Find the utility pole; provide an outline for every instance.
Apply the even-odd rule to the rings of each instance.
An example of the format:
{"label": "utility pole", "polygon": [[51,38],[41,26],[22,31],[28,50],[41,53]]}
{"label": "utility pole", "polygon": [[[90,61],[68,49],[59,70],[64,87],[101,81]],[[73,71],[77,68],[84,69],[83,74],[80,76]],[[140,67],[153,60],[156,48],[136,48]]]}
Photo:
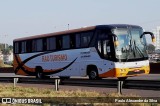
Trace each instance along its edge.
{"label": "utility pole", "polygon": [[69,29],[69,23],[68,25],[68,31]]}
{"label": "utility pole", "polygon": [[5,39],[4,37],[4,44],[5,48],[4,46],[5,50],[7,48],[6,45],[7,47],[6,38],[8,35],[4,35]]}

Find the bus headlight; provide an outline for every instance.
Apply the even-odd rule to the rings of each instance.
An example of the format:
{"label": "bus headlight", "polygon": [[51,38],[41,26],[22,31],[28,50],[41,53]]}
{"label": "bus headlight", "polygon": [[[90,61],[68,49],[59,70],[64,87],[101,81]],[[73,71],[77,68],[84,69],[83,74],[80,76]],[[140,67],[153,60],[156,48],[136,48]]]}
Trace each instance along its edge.
{"label": "bus headlight", "polygon": [[121,74],[122,73],[126,72],[126,69],[120,69]]}

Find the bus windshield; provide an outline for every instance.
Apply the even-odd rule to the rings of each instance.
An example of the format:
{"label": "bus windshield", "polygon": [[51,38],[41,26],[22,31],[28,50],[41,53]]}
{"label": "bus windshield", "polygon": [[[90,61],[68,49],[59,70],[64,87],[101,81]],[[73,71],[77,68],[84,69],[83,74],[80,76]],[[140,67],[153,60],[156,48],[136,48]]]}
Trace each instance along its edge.
{"label": "bus windshield", "polygon": [[129,60],[131,61],[139,59],[148,59],[146,44],[146,41],[145,36],[141,39],[140,37],[143,32],[144,31],[140,28],[116,28],[118,29],[114,29],[113,32],[118,37],[119,45],[115,47],[116,57],[116,58],[120,60],[129,61]]}

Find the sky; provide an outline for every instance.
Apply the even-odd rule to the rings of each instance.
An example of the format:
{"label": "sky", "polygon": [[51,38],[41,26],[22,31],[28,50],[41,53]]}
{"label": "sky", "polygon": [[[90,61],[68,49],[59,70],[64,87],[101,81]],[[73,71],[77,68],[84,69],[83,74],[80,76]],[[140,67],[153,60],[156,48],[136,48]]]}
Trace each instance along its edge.
{"label": "sky", "polygon": [[82,27],[87,26],[99,25],[104,24],[131,24],[138,25],[142,26],[146,31],[151,31],[157,27],[155,26],[160,26],[160,0],[0,0],[0,43],[6,43],[12,45],[14,39],[22,37],[48,33],[60,31],[68,29],[68,23],[69,25],[69,29],[73,29]]}

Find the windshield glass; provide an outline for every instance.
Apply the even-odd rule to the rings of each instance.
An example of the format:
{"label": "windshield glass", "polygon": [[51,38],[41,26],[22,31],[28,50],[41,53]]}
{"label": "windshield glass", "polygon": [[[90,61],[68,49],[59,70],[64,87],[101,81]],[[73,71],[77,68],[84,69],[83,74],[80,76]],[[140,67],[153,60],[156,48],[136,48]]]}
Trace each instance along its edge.
{"label": "windshield glass", "polygon": [[140,40],[140,36],[143,32],[144,31],[140,28],[117,28],[119,29],[114,29],[113,32],[118,37],[119,45],[115,47],[116,54],[116,58],[119,59],[126,61],[135,59],[139,59],[146,58],[148,57],[146,49],[146,41],[145,36],[141,39]]}

